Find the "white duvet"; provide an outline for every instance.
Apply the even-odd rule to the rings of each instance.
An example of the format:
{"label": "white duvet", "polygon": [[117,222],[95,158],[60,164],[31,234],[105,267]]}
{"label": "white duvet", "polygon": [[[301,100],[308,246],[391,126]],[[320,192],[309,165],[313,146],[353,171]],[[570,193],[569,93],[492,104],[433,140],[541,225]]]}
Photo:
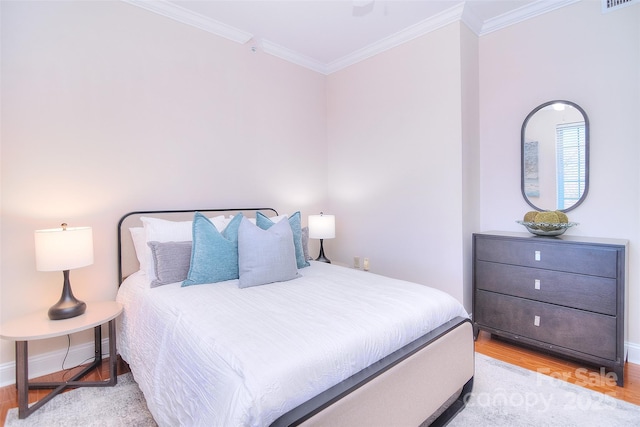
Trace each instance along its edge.
{"label": "white duvet", "polygon": [[117,299],[125,306],[118,338],[118,351],[130,365],[133,374],[145,396],[149,408],[159,426],[264,426],[305,401],[455,317],[468,315],[460,303],[446,293],[424,286],[338,266],[312,262],[311,266],[300,270],[301,277],[291,281],[238,289],[237,280],[182,288],[179,283],[151,288],[144,272],[137,272],[126,280],[120,288]]}

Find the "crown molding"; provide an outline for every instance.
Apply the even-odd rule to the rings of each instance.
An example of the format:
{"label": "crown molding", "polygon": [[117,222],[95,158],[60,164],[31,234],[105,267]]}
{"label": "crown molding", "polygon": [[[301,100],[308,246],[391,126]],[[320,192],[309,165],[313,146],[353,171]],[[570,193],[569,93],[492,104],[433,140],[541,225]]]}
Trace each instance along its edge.
{"label": "crown molding", "polygon": [[169,18],[200,29],[242,44],[246,43],[253,38],[253,34],[241,30],[210,18],[164,0],[121,0],[127,3],[142,8]]}
{"label": "crown molding", "polygon": [[477,34],[481,36],[524,21],[566,6],[579,2],[580,0],[539,0],[535,2],[524,6],[502,15],[486,20],[483,24],[481,30]]}
{"label": "crown molding", "polygon": [[484,21],[478,17],[474,9],[473,3],[465,2],[465,6],[460,20],[470,29],[478,36],[481,32],[484,24]]}
{"label": "crown molding", "polygon": [[460,3],[436,15],[403,30],[379,41],[367,46],[337,60],[332,62],[327,65],[327,74],[333,73],[349,66],[407,42],[454,22],[460,20],[464,9],[464,3]]}
{"label": "crown molding", "polygon": [[325,75],[329,74],[327,65],[321,62],[300,54],[292,50],[267,40],[263,39],[259,41],[260,48],[266,53],[280,58],[293,63],[320,73]]}
{"label": "crown molding", "polygon": [[[264,52],[325,75],[330,74],[443,27],[454,22],[461,21],[471,29],[476,35],[481,36],[521,22],[577,2],[582,0],[539,0],[505,14],[483,21],[477,17],[473,10],[473,2],[464,1],[432,17],[332,62],[325,64],[267,40],[261,38],[260,45]],[[249,42],[254,35],[197,13],[165,0],[121,0],[127,3],[136,6],[242,44]]]}

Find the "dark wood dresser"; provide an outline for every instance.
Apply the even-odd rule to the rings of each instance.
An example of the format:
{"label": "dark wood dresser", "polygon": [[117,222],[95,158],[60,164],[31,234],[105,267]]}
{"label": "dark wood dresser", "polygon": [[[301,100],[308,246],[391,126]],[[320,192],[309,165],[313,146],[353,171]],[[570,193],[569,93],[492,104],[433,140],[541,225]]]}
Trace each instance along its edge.
{"label": "dark wood dresser", "polygon": [[617,384],[623,386],[625,326],[624,314],[627,246],[627,240],[578,237],[571,236],[541,237],[526,233],[504,232],[473,233],[473,286],[474,298],[473,317],[476,336],[480,329],[499,336],[592,365],[612,370],[616,375]]}

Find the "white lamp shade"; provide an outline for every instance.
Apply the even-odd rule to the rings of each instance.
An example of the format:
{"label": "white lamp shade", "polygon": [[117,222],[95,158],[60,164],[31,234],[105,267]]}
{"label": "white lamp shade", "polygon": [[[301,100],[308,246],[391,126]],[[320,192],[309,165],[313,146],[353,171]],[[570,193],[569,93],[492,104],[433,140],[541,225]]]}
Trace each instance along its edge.
{"label": "white lamp shade", "polygon": [[309,238],[320,239],[328,239],[335,238],[335,216],[322,214],[323,215],[310,215],[308,218]]}
{"label": "white lamp shade", "polygon": [[68,227],[65,229],[61,228],[40,230],[36,230],[34,234],[35,238],[36,265],[37,271],[61,271],[74,269],[93,264],[93,250],[92,227]]}

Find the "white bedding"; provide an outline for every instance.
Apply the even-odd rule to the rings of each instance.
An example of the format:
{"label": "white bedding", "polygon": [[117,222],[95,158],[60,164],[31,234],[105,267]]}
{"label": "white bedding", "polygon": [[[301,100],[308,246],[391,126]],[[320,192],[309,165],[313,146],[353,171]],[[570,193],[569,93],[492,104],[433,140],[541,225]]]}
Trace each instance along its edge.
{"label": "white bedding", "polygon": [[149,409],[160,426],[264,426],[305,401],[455,317],[468,315],[460,303],[446,293],[428,287],[339,266],[312,262],[311,266],[300,270],[301,277],[290,281],[240,289],[236,280],[207,285],[180,287],[179,283],[153,288],[149,288],[149,280],[143,272],[133,274],[121,285],[117,298],[124,306],[118,341],[118,350],[131,369],[146,398]]}

